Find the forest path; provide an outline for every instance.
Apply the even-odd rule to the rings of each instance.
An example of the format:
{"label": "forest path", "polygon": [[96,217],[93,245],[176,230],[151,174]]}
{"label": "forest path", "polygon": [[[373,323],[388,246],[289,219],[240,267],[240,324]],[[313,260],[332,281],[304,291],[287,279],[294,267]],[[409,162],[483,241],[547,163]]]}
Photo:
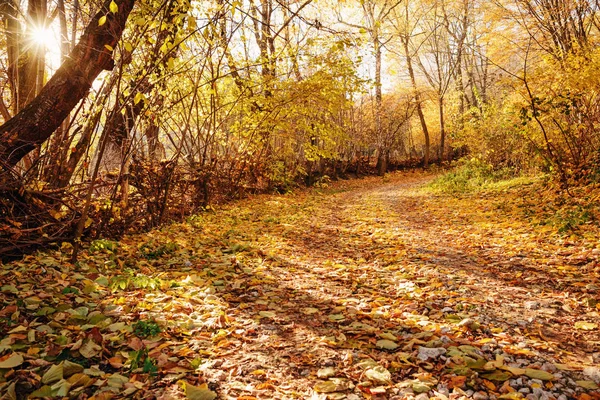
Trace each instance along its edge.
{"label": "forest path", "polygon": [[[256,196],[150,233],[126,238],[115,249],[107,242],[96,242],[78,266],[67,266],[67,255],[57,252],[40,260],[32,257],[12,266],[11,271],[29,267],[27,274],[17,275],[8,290],[29,307],[20,315],[12,344],[31,339],[25,332],[43,326],[45,346],[26,353],[24,362],[40,376],[49,375],[53,354],[85,365],[90,385],[69,386],[70,394],[113,393],[116,397],[213,399],[341,399],[466,398],[597,399],[599,342],[598,327],[598,235],[590,230],[577,237],[560,236],[529,221],[528,216],[538,200],[526,186],[459,196],[437,195],[420,188],[433,177],[417,173],[397,174],[336,183],[328,187],[280,196]],[[31,265],[37,262],[47,266],[41,284],[28,285]],[[6,379],[23,393],[23,376],[15,372]],[[53,301],[52,308],[36,318],[27,314]],[[1,316],[15,311],[8,299]],[[36,388],[55,381],[30,383]],[[162,331],[153,337],[155,325]]]}

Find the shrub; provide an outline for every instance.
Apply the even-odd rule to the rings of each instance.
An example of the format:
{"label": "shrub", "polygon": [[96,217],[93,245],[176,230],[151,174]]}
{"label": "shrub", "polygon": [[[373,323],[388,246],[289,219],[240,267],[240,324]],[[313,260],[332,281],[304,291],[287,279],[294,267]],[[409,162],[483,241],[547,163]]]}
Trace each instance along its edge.
{"label": "shrub", "polygon": [[457,162],[453,170],[435,179],[429,186],[432,190],[449,193],[461,193],[473,191],[484,187],[489,184],[510,178],[515,175],[514,171],[508,168],[495,169],[493,165],[478,158],[472,158],[470,159],[462,159]]}

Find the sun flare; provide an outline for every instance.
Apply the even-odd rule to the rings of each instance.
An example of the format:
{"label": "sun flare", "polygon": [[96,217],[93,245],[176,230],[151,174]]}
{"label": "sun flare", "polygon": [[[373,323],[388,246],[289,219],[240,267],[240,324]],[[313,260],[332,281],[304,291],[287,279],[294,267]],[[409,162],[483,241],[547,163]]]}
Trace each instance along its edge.
{"label": "sun flare", "polygon": [[43,46],[50,50],[54,50],[54,48],[58,48],[59,45],[55,37],[54,33],[51,29],[47,28],[36,27],[32,29],[31,35],[31,39],[33,43]]}
{"label": "sun flare", "polygon": [[44,52],[46,67],[53,71],[59,67],[61,62],[61,46],[59,36],[56,29],[51,26],[47,27],[32,27],[29,33],[29,47],[37,49]]}

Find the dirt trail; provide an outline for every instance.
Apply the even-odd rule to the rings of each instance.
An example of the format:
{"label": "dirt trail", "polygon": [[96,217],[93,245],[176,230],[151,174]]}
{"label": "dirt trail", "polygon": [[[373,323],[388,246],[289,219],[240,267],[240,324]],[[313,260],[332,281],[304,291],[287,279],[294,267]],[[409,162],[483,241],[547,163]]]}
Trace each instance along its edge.
{"label": "dirt trail", "polygon": [[[503,199],[470,199],[472,208],[453,208],[453,199],[424,193],[418,189],[431,177],[395,176],[389,183],[371,179],[344,192],[331,194],[335,189],[300,200],[303,210],[293,215],[277,209],[278,201],[273,202],[269,212],[282,219],[274,227],[262,226],[255,247],[267,251],[264,273],[271,281],[244,293],[243,308],[233,311],[234,318],[246,321],[255,337],[245,343],[237,358],[225,357],[224,365],[234,368],[239,380],[256,381],[253,370],[266,371],[267,380],[280,390],[277,396],[293,396],[280,391],[288,385],[307,398],[318,383],[331,381],[314,379],[329,366],[354,385],[365,382],[365,370],[358,367],[361,359],[371,359],[391,372],[393,386],[366,380],[373,387],[363,387],[357,392],[381,398],[397,396],[409,398],[414,391],[410,380],[421,374],[432,374],[431,387],[457,387],[456,393],[461,394],[460,378],[448,372],[460,369],[460,358],[419,359],[419,346],[446,348],[456,345],[473,345],[488,362],[498,356],[506,357],[506,365],[521,368],[543,368],[552,372],[558,371],[553,363],[567,363],[580,369],[597,361],[598,336],[573,329],[573,323],[581,312],[581,292],[545,268],[560,249],[560,244],[528,240],[534,234],[516,226],[514,220],[500,210],[481,209],[482,204]],[[508,376],[501,376],[502,381],[474,380],[471,387],[461,386],[467,396],[498,396],[512,391],[503,385]],[[537,398],[576,396],[577,385],[567,389],[567,377],[554,392],[537,393]],[[583,258],[588,266],[597,265],[597,254],[584,250],[582,254],[569,251],[580,266]],[[534,395],[527,379],[515,375],[512,390]],[[385,338],[397,338],[391,342],[399,347],[392,351],[378,347]],[[217,366],[207,369],[216,371],[218,380],[225,378],[223,365],[217,360]],[[252,320],[262,309],[267,318]],[[333,390],[335,385],[321,387],[319,391]],[[465,373],[486,374],[474,368]],[[343,389],[348,382],[341,380],[337,389]]]}

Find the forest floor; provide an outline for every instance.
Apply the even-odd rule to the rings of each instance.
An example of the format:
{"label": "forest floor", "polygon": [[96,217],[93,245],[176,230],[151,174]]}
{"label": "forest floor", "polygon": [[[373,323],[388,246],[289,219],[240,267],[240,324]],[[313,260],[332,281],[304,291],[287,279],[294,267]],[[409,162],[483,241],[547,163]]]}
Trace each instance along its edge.
{"label": "forest floor", "polygon": [[69,264],[68,244],[58,251],[30,256],[0,268],[0,394],[9,399],[35,397],[175,399],[450,399],[600,399],[600,273],[600,236],[598,226],[574,211],[555,220],[541,182],[499,185],[474,193],[455,195],[437,193],[422,187],[434,177],[423,173],[397,173],[381,178],[353,180],[287,195],[255,196],[143,235],[130,236],[117,243],[104,240],[94,242],[75,265]]}

